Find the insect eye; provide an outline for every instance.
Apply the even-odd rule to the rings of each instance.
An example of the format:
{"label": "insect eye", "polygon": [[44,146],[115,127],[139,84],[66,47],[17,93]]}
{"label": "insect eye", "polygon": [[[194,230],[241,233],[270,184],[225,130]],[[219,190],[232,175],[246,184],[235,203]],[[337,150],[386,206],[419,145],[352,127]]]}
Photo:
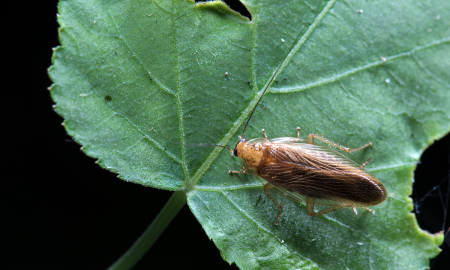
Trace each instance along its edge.
{"label": "insect eye", "polygon": [[233,152],[234,157],[235,156],[238,156],[237,152],[237,148],[235,148]]}

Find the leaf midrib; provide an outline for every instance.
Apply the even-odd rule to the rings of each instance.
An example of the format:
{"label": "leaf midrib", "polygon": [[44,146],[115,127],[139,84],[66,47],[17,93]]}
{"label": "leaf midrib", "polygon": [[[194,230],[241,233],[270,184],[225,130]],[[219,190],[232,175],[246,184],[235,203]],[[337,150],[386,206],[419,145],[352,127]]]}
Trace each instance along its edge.
{"label": "leaf midrib", "polygon": [[[287,65],[295,54],[299,51],[301,47],[305,42],[332,7],[337,0],[330,0],[324,8],[318,15],[312,24],[308,28],[306,32],[298,39],[297,44],[291,48],[286,56],[269,79],[261,90],[257,92],[257,93],[242,113],[240,117],[235,121],[230,130],[229,130],[218,144],[223,145],[227,145],[238,129],[247,119],[247,118],[251,113],[253,109],[257,104],[260,98],[264,93],[264,91],[282,71]],[[223,149],[221,147],[214,149],[197,171],[192,178],[186,178],[184,189],[187,192],[193,189],[215,160]],[[252,50],[254,55],[256,39],[253,39],[253,43]],[[255,76],[254,65],[253,67],[253,76]],[[254,61],[254,56],[252,60]]]}

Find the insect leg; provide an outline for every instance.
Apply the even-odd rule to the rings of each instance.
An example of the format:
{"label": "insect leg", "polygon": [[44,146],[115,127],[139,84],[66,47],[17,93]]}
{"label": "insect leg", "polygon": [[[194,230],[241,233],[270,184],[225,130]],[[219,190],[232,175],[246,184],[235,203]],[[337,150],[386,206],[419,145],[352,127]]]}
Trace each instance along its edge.
{"label": "insect leg", "polygon": [[323,214],[338,210],[339,209],[346,207],[344,206],[336,206],[328,208],[316,213],[314,211],[314,199],[309,197],[306,197],[306,209],[309,216],[314,216],[323,215]]}
{"label": "insect leg", "polygon": [[246,168],[244,168],[238,171],[233,170],[229,170],[229,173],[236,173],[245,174],[247,172]]}
{"label": "insect leg", "polygon": [[363,168],[370,162],[371,158],[368,159],[368,160],[363,163],[360,167],[362,169]]}
{"label": "insect leg", "polygon": [[301,137],[300,136],[300,127],[295,128],[297,129],[297,138]]}
{"label": "insect leg", "polygon": [[261,130],[266,139],[268,138],[265,132],[265,129],[263,129]]}
{"label": "insect leg", "polygon": [[372,145],[372,143],[370,142],[361,147],[357,148],[348,148],[335,143],[319,135],[315,134],[311,134],[307,136],[306,142],[310,144],[314,144],[314,138],[315,138],[327,144],[337,148],[344,151],[348,153],[358,151],[363,149],[367,147]]}
{"label": "insect leg", "polygon": [[265,192],[269,197],[277,206],[279,209],[279,214],[275,223],[275,225],[278,225],[278,222],[282,214],[282,205],[278,203],[275,199],[268,191],[269,189],[274,187],[275,186],[269,183],[266,183],[264,186],[264,190]]}
{"label": "insect leg", "polygon": [[370,212],[374,215],[375,215],[375,211],[366,207],[364,207],[364,209]]}

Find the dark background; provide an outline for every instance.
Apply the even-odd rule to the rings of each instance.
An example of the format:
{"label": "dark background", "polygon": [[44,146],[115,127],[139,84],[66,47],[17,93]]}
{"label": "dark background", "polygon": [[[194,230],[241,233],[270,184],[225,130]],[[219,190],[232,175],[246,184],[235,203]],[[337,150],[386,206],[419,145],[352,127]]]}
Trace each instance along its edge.
{"label": "dark background", "polygon": [[[12,35],[11,48],[2,52],[15,60],[5,67],[12,73],[11,77],[3,76],[3,91],[15,94],[9,98],[3,97],[3,131],[8,139],[4,141],[6,165],[1,167],[8,173],[2,180],[1,233],[2,258],[0,262],[0,269],[105,269],[125,252],[147,227],[170,197],[171,192],[146,187],[119,180],[114,174],[102,169],[79,150],[80,146],[72,141],[61,125],[63,119],[52,110],[53,103],[47,90],[51,83],[47,75],[47,69],[51,64],[52,48],[58,45],[56,14],[57,1],[34,1],[20,7],[21,12],[16,14],[19,22],[7,24],[6,31]],[[226,269],[235,268],[222,260],[219,251],[206,235],[186,205],[147,254],[134,269],[164,268]],[[444,200],[448,198],[450,135],[432,146],[425,152],[416,172],[413,198],[420,202],[418,219],[421,227],[433,233],[443,229],[444,207],[439,192]],[[432,262],[432,269],[443,269],[450,264],[450,241],[443,245],[444,252]],[[446,229],[450,224],[447,217]]]}

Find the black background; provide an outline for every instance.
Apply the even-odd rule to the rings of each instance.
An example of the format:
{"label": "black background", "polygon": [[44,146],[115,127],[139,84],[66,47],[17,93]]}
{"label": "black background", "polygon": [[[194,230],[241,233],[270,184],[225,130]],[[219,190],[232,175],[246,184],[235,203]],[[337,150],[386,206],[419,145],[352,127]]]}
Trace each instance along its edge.
{"label": "black background", "polygon": [[[0,269],[105,269],[125,252],[147,227],[171,195],[171,192],[149,188],[119,180],[114,174],[102,169],[80,151],[80,147],[67,136],[61,124],[63,120],[52,109],[53,103],[47,90],[51,83],[47,75],[47,69],[51,64],[52,48],[58,45],[56,14],[58,1],[32,1],[17,12],[17,22],[7,24],[5,31],[13,37],[10,49],[2,51],[11,60],[6,66],[11,75],[3,77],[3,92],[14,94],[2,99],[3,117],[3,132],[7,135],[3,145],[6,177],[2,177],[1,234],[2,258],[0,262]],[[235,268],[222,260],[219,251],[208,238],[188,207],[184,207],[155,244],[134,269],[164,268],[169,269],[181,268],[188,269],[226,269]],[[444,179],[444,183],[422,202],[418,219],[422,228],[434,233],[443,229],[443,206],[437,192],[441,191],[444,199],[448,196],[450,135],[426,150],[417,172],[413,198],[419,199]],[[450,264],[450,246],[444,243],[444,252],[433,262],[432,269],[443,269]]]}

